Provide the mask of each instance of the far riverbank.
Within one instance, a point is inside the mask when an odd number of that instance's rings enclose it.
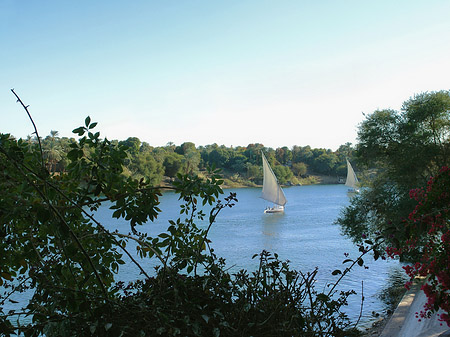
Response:
[[[345,178],[335,176],[317,175],[310,175],[305,178],[299,178],[299,184],[296,186],[313,185],[321,185],[342,184],[345,182]],[[241,178],[231,177],[224,177],[224,183],[221,188],[234,188],[257,187],[262,187],[262,185],[256,184],[250,181]],[[293,185],[283,185],[284,187]]]
[[[309,175],[304,178],[298,178],[299,184],[297,185],[282,185],[283,187],[294,186],[321,185],[325,185],[342,184],[345,182],[345,178],[335,176],[317,175]],[[224,175],[223,177],[224,183],[220,186],[223,188],[244,188],[249,187],[262,188],[262,185],[253,183],[252,181],[246,180],[239,176],[228,176]],[[172,178],[165,176],[161,182],[160,186],[165,187],[171,186],[171,182],[175,178]]]

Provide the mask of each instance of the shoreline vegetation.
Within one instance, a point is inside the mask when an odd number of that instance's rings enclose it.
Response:
[[[264,153],[281,186],[292,186],[318,184],[335,184],[344,182],[347,171],[346,160],[351,161],[358,169],[358,164],[354,155],[355,150],[351,143],[343,144],[335,151],[328,149],[305,146],[280,147],[275,149],[256,143],[245,146],[230,147],[214,144],[203,146],[197,146],[191,142],[186,142],[180,145],[176,145],[170,142],[164,146],[155,147],[135,137],[130,137],[123,141],[116,140],[108,141],[108,146],[117,146],[124,151],[123,165],[121,174],[128,178],[143,179],[152,186],[164,186],[176,180],[177,175],[194,174],[202,178],[207,178],[209,168],[220,170],[221,180],[223,180],[222,188],[256,187],[261,186],[263,181],[262,163],[261,154]],[[45,165],[50,174],[59,174],[65,172],[70,162],[67,158],[72,146],[76,142],[74,138],[59,137],[58,131],[51,131],[49,135],[41,139],[41,144]],[[29,137],[21,141],[29,148],[39,146],[36,137]],[[80,129],[75,129],[74,133],[79,133]],[[96,136],[91,132],[90,138]]]
[[[280,184],[284,187],[296,186],[319,185],[343,184],[346,180],[342,177],[330,176],[323,175],[312,175],[305,178],[298,179],[298,184]],[[249,180],[227,176],[223,176],[223,184],[220,186],[224,189],[239,188],[247,188],[251,187],[258,188],[262,188],[262,184],[258,184],[253,182]],[[168,177],[164,176],[160,184],[162,188],[171,186],[173,178]]]
[[[284,187],[294,186],[317,185],[339,184],[343,184],[344,180],[340,177],[320,175],[311,175],[306,178],[302,178],[298,179],[298,184],[280,184]],[[224,178],[224,184],[221,186],[224,188],[233,188],[256,187],[262,187],[262,184],[255,184],[250,181],[240,180],[233,180],[233,178]]]

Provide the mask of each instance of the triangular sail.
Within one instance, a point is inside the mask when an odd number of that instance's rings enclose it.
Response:
[[[347,177],[345,185],[352,188],[356,188],[358,184],[358,180],[356,175],[350,163],[347,158]]]
[[[283,191],[279,185],[277,179],[270,166],[266,158],[262,152],[263,172],[264,177],[263,180],[263,186],[261,199],[262,198],[273,203],[281,206],[285,205],[287,201]]]

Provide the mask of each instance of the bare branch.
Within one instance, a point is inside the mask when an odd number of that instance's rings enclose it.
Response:
[[[15,93],[14,89],[11,89],[11,91],[15,96],[17,98],[17,102],[18,102],[22,105],[28,116],[33,126],[35,131],[34,132],[36,135],[38,141],[41,157],[41,164],[43,169],[45,169],[44,159],[42,146],[37,128],[31,115],[28,109],[29,105],[25,105],[18,95]]]

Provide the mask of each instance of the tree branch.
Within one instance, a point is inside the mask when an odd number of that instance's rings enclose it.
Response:
[[[33,126],[35,131],[34,132],[36,135],[38,141],[40,153],[41,155],[41,164],[43,169],[45,169],[44,159],[42,146],[37,128],[31,115],[28,109],[29,105],[26,106],[20,98],[15,92],[14,89],[11,89],[11,91],[15,96],[17,98],[17,102],[19,102],[22,106],[26,112]]]

